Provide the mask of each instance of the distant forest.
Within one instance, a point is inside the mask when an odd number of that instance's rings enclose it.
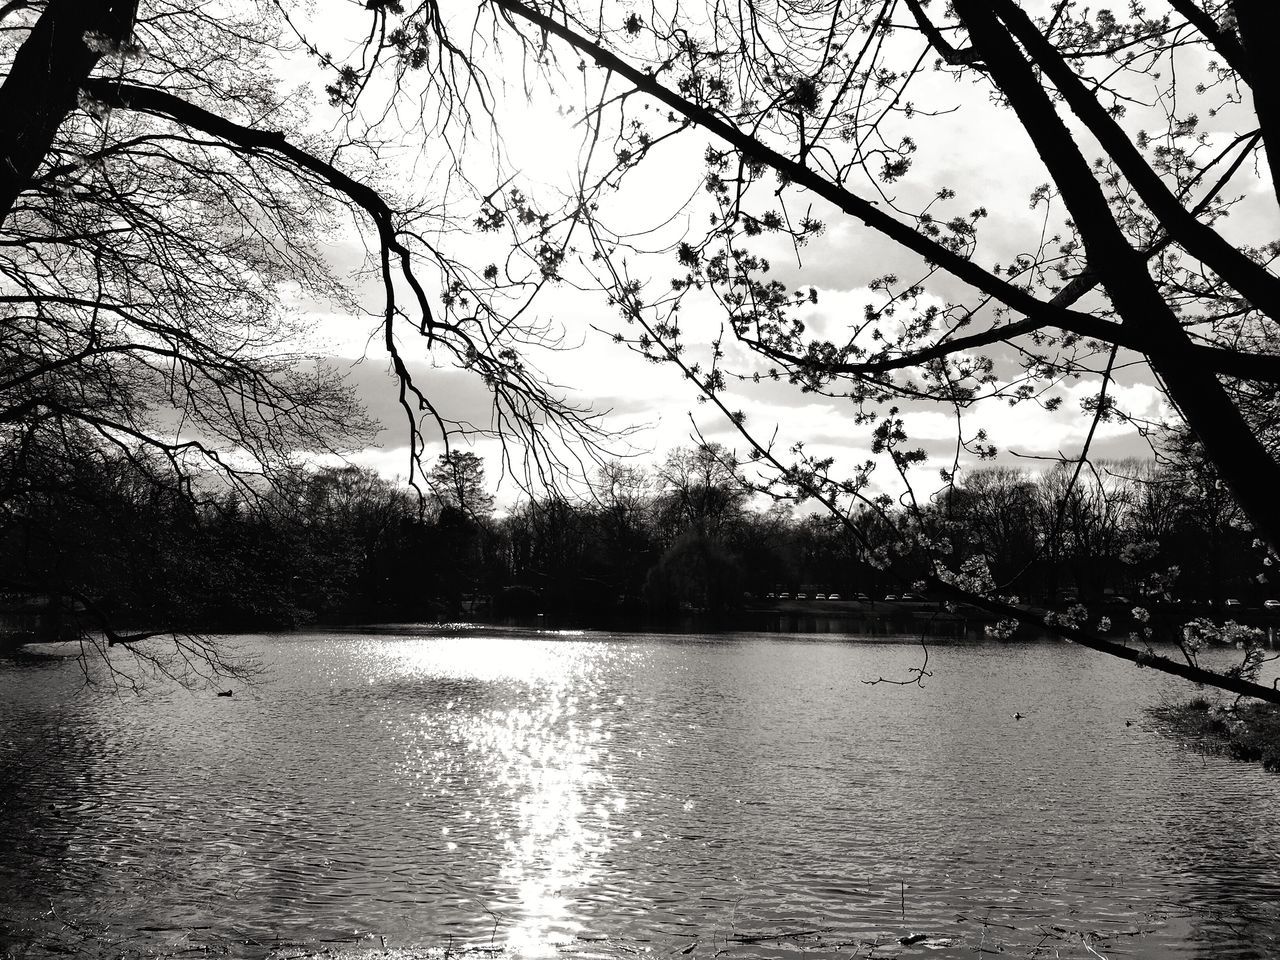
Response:
[[[3,510],[3,583],[12,595],[63,597],[117,623],[164,629],[215,630],[282,628],[303,624],[451,618],[484,605],[496,615],[544,614],[579,619],[732,611],[776,591],[880,595],[906,590],[925,573],[926,545],[941,545],[958,571],[974,558],[984,558],[996,590],[1045,607],[1129,598],[1147,603],[1260,603],[1270,595],[1264,556],[1237,506],[1190,442],[1160,459],[1086,463],[1073,481],[1074,465],[1052,464],[1035,472],[1000,465],[964,471],[953,487],[916,513],[886,499],[865,505],[856,520],[868,541],[857,545],[837,518],[750,494],[730,453],[714,444],[672,450],[654,467],[614,462],[599,468],[590,497],[529,499],[499,516],[479,456],[464,451],[441,457],[418,493],[356,466],[294,470],[263,491],[195,495],[150,481],[134,460],[88,447],[82,458],[41,460],[38,451],[27,451],[21,474],[11,473]]]

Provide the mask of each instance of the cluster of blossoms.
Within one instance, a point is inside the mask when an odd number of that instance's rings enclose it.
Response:
[[[989,595],[994,591],[995,585],[985,556],[978,554],[963,560],[958,571],[954,571],[937,563],[934,574],[941,581],[971,593]]]
[[[1253,681],[1257,679],[1260,669],[1266,658],[1263,645],[1264,634],[1260,629],[1243,625],[1231,620],[1219,626],[1206,618],[1197,618],[1185,624],[1182,632],[1181,647],[1189,662],[1198,665],[1198,653],[1207,646],[1223,646],[1234,647],[1244,652],[1241,662],[1226,672],[1230,675]]]
[[[1051,626],[1057,625],[1075,629],[1083,626],[1088,618],[1088,609],[1082,604],[1077,603],[1071,606],[1064,612],[1056,613],[1051,611],[1045,615],[1045,623]]]

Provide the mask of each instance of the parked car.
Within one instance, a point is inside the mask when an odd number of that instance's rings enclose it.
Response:
[[[814,599],[817,600],[827,600],[827,594],[823,593],[816,593]]]
[[[765,594],[765,599],[772,600],[777,598],[774,592],[769,592]]]
[[[871,602],[871,598],[866,593],[860,592],[856,594],[855,599],[860,602]]]
[[[779,593],[777,599],[782,600],[788,600],[792,597],[789,592],[783,592]]]
[[[795,597],[796,600],[807,600],[808,598],[807,594],[803,592],[798,592]]]
[[[899,597],[895,594],[887,594],[884,598],[885,601],[897,601]]]
[[[1241,608],[1243,605],[1240,600],[1233,598],[1228,598],[1224,604],[1226,608]]]
[[[838,593],[832,593],[828,595],[828,600],[837,601],[841,600],[841,595]]]
[[[1280,609],[1280,600],[1272,599],[1267,599],[1263,605],[1266,610],[1275,610]]]
[[[900,597],[901,601],[922,601],[925,599],[920,595],[913,592],[902,593]]]

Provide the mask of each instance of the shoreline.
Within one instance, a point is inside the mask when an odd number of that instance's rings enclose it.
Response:
[[[1215,703],[1202,696],[1187,701],[1148,708],[1148,713],[1163,725],[1167,734],[1196,750],[1212,755],[1227,757],[1235,761],[1259,765],[1268,772],[1280,774],[1280,708],[1267,703]]]

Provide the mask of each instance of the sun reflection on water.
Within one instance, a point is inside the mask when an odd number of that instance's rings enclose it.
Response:
[[[449,691],[420,716],[420,729],[405,753],[402,775],[420,778],[424,791],[454,799],[458,827],[441,827],[439,842],[454,857],[467,855],[467,835],[491,851],[497,839],[503,855],[482,910],[498,920],[498,934],[508,952],[525,957],[545,957],[584,932],[581,901],[598,876],[601,860],[620,836],[631,837],[626,821],[627,797],[610,775],[610,717],[623,703],[617,692],[597,689],[595,675],[603,660],[623,654],[606,644],[494,637],[435,638],[383,647],[382,668],[402,680],[419,680],[424,690]]]

